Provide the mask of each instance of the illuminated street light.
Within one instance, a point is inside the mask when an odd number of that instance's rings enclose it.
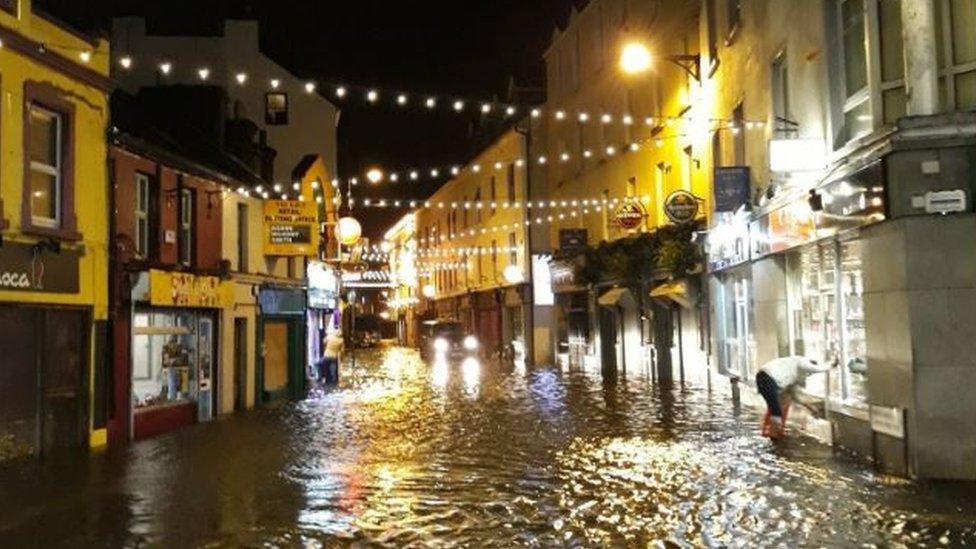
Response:
[[[627,75],[638,75],[648,72],[652,65],[653,57],[647,45],[639,41],[631,41],[623,46],[619,62],[620,69]],[[661,58],[679,66],[700,83],[700,56],[695,54],[684,54],[682,55],[675,55],[661,56]]]
[[[384,178],[384,172],[378,168],[373,168],[368,171],[366,175],[367,179],[370,183],[376,184],[382,182]]]

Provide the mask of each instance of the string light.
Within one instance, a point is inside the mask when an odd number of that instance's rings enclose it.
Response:
[[[316,84],[313,82],[306,82],[304,88],[305,86],[305,91],[310,94],[315,92],[316,88]]]
[[[368,102],[373,103],[377,102],[377,101],[379,97],[379,93],[375,90],[370,89],[367,93],[366,97]]]
[[[84,50],[79,53],[79,59],[84,63],[89,63],[91,59],[92,53],[88,50]]]
[[[209,78],[210,72],[209,68],[203,67],[198,69],[197,73],[200,79],[201,80],[205,81]]]
[[[159,68],[160,72],[164,75],[168,75],[171,71],[173,65],[169,62],[163,62],[159,64]]]
[[[408,100],[407,96],[404,94],[399,94],[397,98],[397,104],[401,106],[403,106],[407,104]]]
[[[127,70],[131,68],[132,64],[132,58],[129,56],[124,56],[119,59],[119,64],[122,68]]]
[[[347,94],[347,90],[346,88],[342,86],[338,86],[335,91],[335,93],[336,97],[341,99],[345,97]]]
[[[240,72],[235,75],[236,80],[239,85],[244,85],[248,79],[248,75],[246,73]]]
[[[279,79],[271,79],[270,82],[271,88],[277,90],[279,87],[281,83]]]

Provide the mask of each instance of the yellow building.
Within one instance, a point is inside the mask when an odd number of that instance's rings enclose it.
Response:
[[[0,418],[0,456],[46,453],[61,447],[102,446],[106,437],[106,335],[108,291],[108,182],[106,166],[107,96],[109,89],[109,43],[84,36],[56,23],[35,8],[30,0],[0,2],[0,142],[3,148],[0,163],[0,349],[5,373],[0,390],[8,415]]]
[[[531,307],[531,289],[528,284],[529,258],[526,225],[526,138],[515,129],[509,129],[429,198],[429,207],[417,212],[417,228],[420,245],[418,263],[430,315],[462,321],[468,329],[477,332],[489,350],[495,352],[502,350],[503,342],[517,342],[524,346],[527,332],[526,317]]]
[[[392,287],[392,294],[388,302],[391,312],[391,319],[397,323],[397,338],[400,345],[415,347],[418,343],[418,321],[417,310],[420,300],[420,279],[418,275],[417,254],[418,246],[416,234],[417,214],[412,212],[405,215],[385,233],[384,240],[388,253],[389,269]]]
[[[649,296],[650,290],[681,274],[639,263],[630,271],[649,270],[640,281],[625,271],[618,275],[588,259],[598,276],[592,280],[579,280],[582,252],[609,241],[647,242],[636,235],[659,234],[665,226],[687,240],[695,227],[704,226],[711,199],[711,154],[713,137],[718,129],[699,81],[701,71],[707,71],[708,57],[699,57],[702,2],[668,2],[666,9],[649,2],[639,6],[622,0],[594,0],[579,11],[573,10],[565,29],[557,31],[546,54],[548,103],[545,114],[546,154],[533,162],[546,162],[550,199],[560,203],[579,200],[576,217],[556,217],[549,234],[555,255],[552,265],[556,294],[556,347],[564,359],[597,362],[607,371],[654,367],[660,377],[684,375],[683,363],[704,357],[700,344],[683,352],[679,340],[699,340],[702,311],[693,297],[695,283],[658,291],[659,296]],[[651,52],[648,69],[632,75],[620,65],[625,45],[639,43]],[[634,255],[631,249],[603,246],[607,252]],[[675,221],[665,211],[687,216]]]

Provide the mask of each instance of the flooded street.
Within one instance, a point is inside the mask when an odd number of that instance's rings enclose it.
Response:
[[[811,441],[795,436],[777,447],[758,435],[758,409],[734,410],[725,391],[657,387],[638,374],[604,384],[598,372],[529,371],[500,365],[422,363],[412,350],[359,351],[355,369],[345,366],[340,387],[298,403],[244,413],[137,444],[125,450],[89,457],[68,456],[39,466],[7,465],[0,474],[0,530],[7,547],[95,546],[222,547],[371,545],[504,547],[519,546],[655,546],[668,547],[845,546],[970,546],[976,543],[974,489],[966,485],[922,485],[878,477]]]

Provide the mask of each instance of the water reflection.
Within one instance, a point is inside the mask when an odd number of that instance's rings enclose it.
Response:
[[[655,385],[640,373],[605,382],[598,371],[527,369],[485,361],[423,363],[410,351],[392,349],[358,354],[355,368],[344,368],[341,385],[302,402],[242,414],[89,459],[39,467],[9,467],[0,471],[0,533],[8,546],[289,546],[324,547],[352,545],[509,547],[514,546],[956,546],[974,543],[973,522],[976,499],[968,488],[920,485],[877,478],[832,455],[828,449],[797,437],[775,448],[758,435],[756,411],[747,409],[737,418],[726,394],[691,387]]]

